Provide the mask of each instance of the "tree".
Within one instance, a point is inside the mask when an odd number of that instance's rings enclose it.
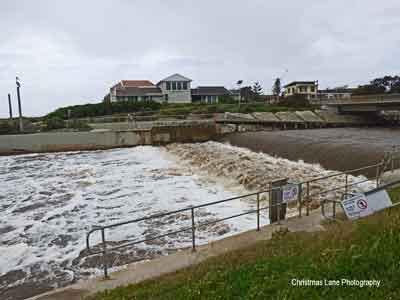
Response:
[[[359,86],[356,91],[355,94],[371,94],[394,93],[400,93],[400,76],[395,75],[397,76],[385,76],[381,78],[377,78],[373,80],[368,84]]]
[[[383,90],[388,93],[396,93],[400,92],[400,77],[398,76],[385,76],[382,78],[378,78],[373,80],[370,84],[375,87],[380,89]]]
[[[253,95],[252,96],[253,100],[258,100],[262,94],[262,88],[260,84],[258,83],[260,82],[255,82],[252,87],[251,91]]]
[[[282,95],[281,94],[281,81],[279,77],[277,78],[276,78],[272,89],[273,93],[273,95],[278,96]]]

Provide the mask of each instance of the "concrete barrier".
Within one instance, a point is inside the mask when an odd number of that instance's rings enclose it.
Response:
[[[197,142],[206,141],[213,138],[217,133],[215,124],[207,123],[202,124],[194,124],[183,126],[161,126],[150,129],[144,130],[137,129],[133,130],[119,131],[99,130],[87,132],[64,132],[42,133],[15,135],[0,135],[0,155],[8,155],[25,153],[44,152],[73,151],[88,150],[105,149],[123,147],[131,147],[139,145],[148,145],[161,144],[175,142]]]
[[[337,114],[334,112],[322,110],[316,110],[315,113],[327,123],[340,124],[367,124],[368,120],[364,119],[363,117],[351,115],[343,115]]]
[[[251,120],[255,120],[255,119],[251,114],[237,113],[233,113],[227,112],[224,114],[224,118],[227,119],[240,119]]]
[[[323,121],[322,119],[311,111],[296,111],[295,114],[300,118],[306,122],[313,123],[322,123]]]
[[[271,112],[256,112],[252,113],[252,115],[255,119],[268,122],[279,122],[280,120]]]
[[[287,122],[295,122],[300,123],[305,122],[297,116],[294,112],[278,112],[274,115],[282,121]]]

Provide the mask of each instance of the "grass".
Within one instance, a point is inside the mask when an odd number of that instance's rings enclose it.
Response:
[[[276,235],[272,240],[261,242],[240,251],[235,251],[219,257],[210,259],[198,265],[170,274],[134,285],[130,285],[93,295],[90,300],[119,300],[160,299],[164,300],[197,299],[294,299],[302,300],[309,299],[386,299],[400,299],[400,207],[384,211],[373,216],[354,222],[332,222],[327,225],[327,230],[319,233],[284,233]],[[296,287],[289,283],[294,279],[329,280],[354,279],[361,280],[381,280],[381,287]],[[400,199],[400,187],[389,192],[396,202]]]

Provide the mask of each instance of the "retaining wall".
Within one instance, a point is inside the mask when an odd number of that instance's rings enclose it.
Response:
[[[8,155],[25,153],[44,152],[71,151],[103,149],[123,147],[130,147],[140,145],[148,145],[169,143],[176,142],[199,142],[208,140],[216,136],[216,125],[211,126],[206,124],[195,126],[171,126],[153,127],[152,129],[144,130],[108,131],[72,132],[37,133],[33,134],[13,135],[4,135],[0,136],[0,155]]]

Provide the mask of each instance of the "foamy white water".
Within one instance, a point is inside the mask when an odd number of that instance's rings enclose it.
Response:
[[[99,267],[101,262],[97,257],[87,257],[85,250],[85,235],[94,225],[103,225],[135,219],[146,216],[233,197],[251,190],[266,189],[268,182],[277,178],[288,177],[297,181],[333,173],[317,165],[312,165],[301,162],[294,162],[241,148],[214,142],[197,144],[173,144],[166,148],[145,146],[135,148],[88,152],[76,152],[0,157],[0,251],[0,293],[10,287],[18,289],[26,283],[35,282],[36,286],[49,288],[67,284],[79,278],[101,274]],[[107,240],[116,242],[108,246],[118,245],[118,241],[132,241],[166,233],[191,225],[190,213],[186,212],[164,218],[127,225],[106,231]],[[113,254],[112,266],[120,266],[133,261],[152,258],[191,245],[191,231],[123,249]],[[254,214],[240,217],[198,229],[196,233],[197,245],[246,230],[255,229],[256,219]],[[255,207],[255,203],[254,199],[238,200],[196,210],[196,222],[206,222],[241,213]],[[343,184],[343,179],[333,178],[321,184],[313,184],[312,189],[318,190]],[[100,236],[98,232],[91,239],[92,246],[100,243]],[[356,189],[370,189],[373,185],[370,181]],[[263,225],[268,222],[265,212],[260,218]],[[356,182],[363,177],[349,177],[350,182]]]
[[[29,279],[42,281],[46,278],[62,277],[62,281],[67,281],[97,272],[93,264],[86,266],[84,260],[74,261],[85,248],[85,234],[95,225],[102,225],[134,219],[157,213],[178,209],[189,206],[228,198],[237,195],[226,190],[220,185],[207,183],[178,165],[164,148],[146,146],[137,148],[87,152],[76,152],[0,157],[0,251],[0,276],[14,270],[23,270]],[[114,241],[123,240],[138,239],[155,234],[161,234],[181,226],[190,226],[188,215],[182,214],[174,219],[162,220],[158,223],[146,222],[124,226],[107,232],[107,238]],[[202,230],[197,234],[198,242],[202,243],[240,231],[255,228],[255,216],[247,216]],[[238,213],[250,208],[250,203],[236,200],[233,204],[221,204],[209,209],[200,209],[196,215],[198,221],[211,220]],[[166,238],[159,244],[141,244],[139,248],[161,252],[165,248],[174,249],[191,245],[189,231],[185,236]],[[93,245],[100,241],[100,234],[95,234],[91,240]],[[62,276],[57,273],[64,272]]]

